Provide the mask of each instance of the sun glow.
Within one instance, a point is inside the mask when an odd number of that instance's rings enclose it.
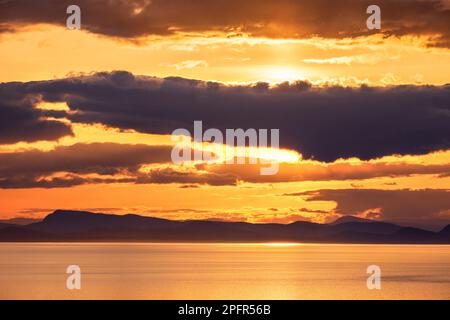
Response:
[[[240,157],[260,159],[267,161],[283,163],[295,163],[301,160],[302,156],[297,152],[293,150],[264,147],[234,147],[223,144],[205,143],[197,143],[195,141],[192,145],[194,149],[210,153],[214,155],[213,160],[208,162],[218,162],[216,163],[224,162],[235,157]]]
[[[287,243],[279,242],[272,242],[270,243],[264,243],[262,244],[266,246],[277,247],[285,247],[300,246],[304,244],[299,243],[293,243],[285,242]]]
[[[67,104],[66,102],[56,102],[58,103],[52,102],[40,102],[35,105],[35,108],[43,110],[54,111],[70,111],[70,109]]]
[[[306,78],[304,72],[296,68],[285,66],[287,67],[271,67],[265,68],[262,72],[262,78],[266,79],[270,82],[279,82],[288,81],[303,80]]]

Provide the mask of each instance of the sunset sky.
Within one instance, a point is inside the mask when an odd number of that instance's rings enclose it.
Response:
[[[428,0],[386,0],[378,3],[381,9],[381,30],[368,30],[366,8],[372,1],[217,0],[53,1],[0,0],[0,220],[16,217],[41,218],[56,209],[73,209],[122,214],[131,212],[144,215],[177,219],[212,219],[236,221],[289,223],[300,220],[328,223],[344,214],[438,229],[450,223],[450,1]],[[279,129],[281,150],[265,150],[254,154],[280,162],[277,175],[261,176],[259,164],[226,164],[222,160],[210,162],[197,161],[176,165],[171,161],[171,132],[179,127],[193,131],[193,120],[202,120],[204,128]],[[76,3],[81,9],[81,31],[66,28],[66,7]],[[222,147],[207,145],[220,155]]]

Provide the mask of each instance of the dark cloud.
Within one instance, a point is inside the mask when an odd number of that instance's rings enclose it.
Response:
[[[285,195],[305,197],[306,201],[333,201],[337,203],[335,212],[344,215],[356,215],[363,212],[371,212],[376,213],[376,217],[381,220],[398,222],[419,223],[429,223],[433,221],[438,224],[444,225],[450,221],[450,190],[434,189],[412,190],[408,189],[392,190],[364,189],[324,189],[318,190],[287,194]]]
[[[316,36],[328,38],[339,38],[352,37],[374,33],[366,28],[366,8],[374,2],[367,0],[318,0],[314,1],[304,0],[273,0],[269,1],[251,0],[242,1],[234,0],[194,0],[190,1],[180,0],[131,0],[127,1],[117,0],[99,0],[95,1],[79,0],[75,2],[80,6],[82,11],[82,28],[91,32],[115,37],[132,38],[148,35],[170,35],[179,32],[197,32],[218,31],[239,33],[244,32],[256,36],[294,38],[306,38]],[[382,32],[386,35],[435,35],[434,44],[448,47],[450,43],[450,12],[440,0],[384,0],[380,5],[382,12]],[[64,25],[67,17],[66,8],[74,2],[67,0],[56,1],[52,0],[16,0],[0,2],[0,30],[9,30],[18,24],[48,23],[60,25]]]
[[[32,107],[38,102],[37,96],[29,96],[24,93],[22,84],[18,83],[4,83],[0,85],[0,144],[9,144],[23,141],[26,142],[33,142],[43,140],[56,140],[62,137],[73,134],[70,126],[62,122],[46,119],[47,114],[43,111]]]
[[[140,183],[149,183],[166,184],[171,183],[194,184],[205,184],[213,186],[237,185],[237,178],[230,174],[219,174],[206,172],[202,172],[193,170],[189,171],[180,171],[170,168],[164,168],[162,169],[155,169],[151,170],[149,174],[141,177],[135,182]]]
[[[133,183],[137,179],[131,178],[92,178],[69,174],[61,177],[56,177],[44,178],[29,176],[19,176],[8,178],[0,178],[0,188],[9,189],[36,188],[43,188],[47,189],[54,188],[67,188],[85,184],[117,183]]]
[[[64,115],[75,122],[98,123],[123,129],[133,129],[144,133],[169,134],[176,128],[185,128],[193,132],[193,120],[203,120],[204,129],[217,128],[223,131],[227,128],[280,128],[280,145],[298,150],[307,158],[313,158],[323,161],[332,161],[339,158],[357,157],[365,160],[395,154],[425,154],[433,151],[449,149],[450,143],[450,86],[397,86],[385,88],[362,87],[358,88],[331,87],[325,88],[311,87],[304,82],[284,84],[269,89],[266,85],[227,86],[222,84],[177,78],[158,78],[135,76],[126,72],[112,72],[58,80],[22,83],[21,87],[23,96],[40,96],[43,100],[51,102],[66,102],[73,112]]]
[[[0,188],[45,188],[68,187],[89,183],[115,183],[136,182],[138,170],[143,164],[170,162],[171,147],[165,146],[132,145],[109,143],[101,143],[83,144],[79,143],[71,146],[59,146],[55,150],[47,151],[34,150],[4,153],[0,153]],[[125,177],[104,178],[84,176],[90,174],[114,176],[115,175],[124,175]],[[60,172],[63,176],[51,176]]]
[[[383,177],[395,177],[426,174],[442,176],[450,170],[450,164],[436,165],[411,164],[403,163],[339,163],[326,165],[314,162],[286,163],[280,163],[278,174],[265,176],[260,174],[261,165],[241,164],[202,164],[196,165],[195,169],[183,170],[179,168],[166,167],[151,169],[148,173],[140,172],[140,167],[144,164],[170,162],[168,156],[170,152],[169,147],[152,147],[141,145],[140,146],[112,144],[80,144],[68,147],[60,147],[51,152],[33,151],[4,154],[0,154],[0,161],[4,162],[4,167],[0,169],[0,188],[13,188],[40,187],[44,188],[67,187],[90,183],[112,183],[165,184],[174,183],[183,184],[182,188],[196,188],[202,184],[214,186],[235,185],[240,181],[254,183],[274,183],[312,181],[362,180]],[[89,174],[106,175],[114,176],[121,175],[127,176],[123,178],[108,178],[88,177]],[[56,173],[70,173],[60,177],[50,177]],[[361,184],[350,184],[355,188],[363,188]]]
[[[323,214],[328,214],[332,212],[333,211],[318,210],[314,210],[306,208],[301,208],[297,210],[300,212],[312,213]]]
[[[55,149],[50,151],[31,150],[27,151],[4,153],[0,153],[0,176],[35,175],[45,175],[57,172],[67,172],[83,174],[94,173],[105,175],[111,175],[119,173],[125,170],[129,172],[136,171],[142,164],[171,162],[170,153],[172,148],[168,146],[133,145],[110,143],[98,143],[86,144],[80,143],[69,146],[59,146]]]
[[[140,210],[147,214],[162,213],[213,213],[209,210],[196,209],[186,208],[177,208],[175,209],[150,209]]]
[[[273,175],[260,175],[261,169],[265,164],[198,164],[197,168],[210,172],[220,174],[231,174],[246,182],[258,183],[271,182],[269,183],[285,182],[314,181],[351,180],[360,180],[384,177],[396,177],[423,174],[428,174],[437,175],[440,177],[450,173],[450,164],[429,165],[404,163],[400,162],[395,163],[381,162],[373,163],[369,162],[353,163],[337,163],[327,164],[316,162],[301,162],[297,163],[280,163],[277,174]]]
[[[237,185],[237,178],[230,174],[220,174],[194,170],[186,171],[178,171],[169,167],[153,169],[146,173],[139,171],[143,165],[154,164],[171,163],[171,146],[134,145],[110,143],[98,143],[86,144],[80,143],[69,146],[60,146],[53,150],[49,151],[32,150],[6,153],[0,153],[0,188],[63,188],[86,184],[115,183],[157,184],[180,183],[189,186],[200,184],[216,186],[227,185]]]

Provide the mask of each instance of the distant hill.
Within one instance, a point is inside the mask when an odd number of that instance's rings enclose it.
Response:
[[[346,222],[335,224],[333,224],[330,226],[333,232],[361,232],[366,233],[387,235],[392,234],[399,231],[404,227],[394,224],[385,222],[373,221],[370,222],[366,221],[360,222]]]
[[[48,241],[58,241],[59,239],[57,236],[36,231],[26,228],[18,226],[10,226],[5,228],[0,229],[0,242],[25,242]]]
[[[11,224],[0,222],[0,229],[1,229],[12,226]]]
[[[0,220],[0,224],[4,224],[21,225],[27,225],[33,223],[35,223],[41,221],[41,219],[25,218],[15,218],[11,219],[5,220]]]
[[[450,224],[449,224],[441,230],[438,234],[438,238],[443,242],[450,243]]]
[[[57,210],[39,222],[23,226],[0,225],[0,241],[133,241],[194,242],[304,242],[355,243],[450,243],[450,227],[448,226],[439,232],[431,232],[415,228],[403,227],[395,224],[361,219],[341,219],[330,224],[320,224],[301,221],[289,224],[256,224],[240,222],[200,221],[178,221],[141,216],[133,214],[121,215],[94,213],[83,211],[69,211]]]
[[[361,218],[359,217],[348,215],[350,216],[344,216],[340,217],[330,224],[334,225],[351,222],[374,222],[373,220]]]

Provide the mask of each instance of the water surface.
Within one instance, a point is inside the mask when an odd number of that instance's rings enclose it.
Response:
[[[0,243],[0,299],[450,299],[450,246],[440,245],[338,245],[316,244],[283,245],[245,244],[163,244],[141,243]],[[67,265],[80,265],[82,273],[82,290],[70,290],[66,289]],[[368,290],[366,284],[367,277],[366,268],[370,265],[379,265],[382,272],[382,290]]]

